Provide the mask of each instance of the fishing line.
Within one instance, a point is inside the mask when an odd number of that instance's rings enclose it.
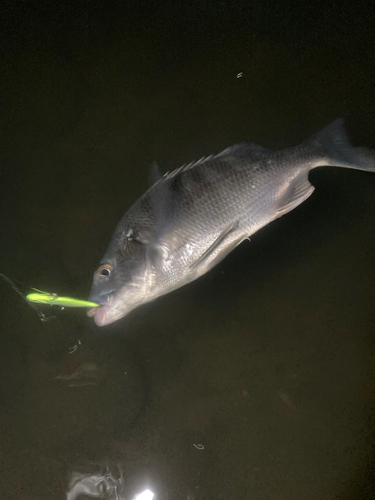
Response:
[[[46,316],[43,312],[39,311],[37,307],[32,303],[26,299],[26,297],[22,292],[7,276],[2,273],[0,273],[0,277],[4,279],[12,288],[26,303],[36,311],[39,317],[42,322],[46,322],[52,319],[56,319],[56,316]]]

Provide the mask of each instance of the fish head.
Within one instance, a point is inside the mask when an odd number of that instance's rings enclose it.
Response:
[[[95,323],[99,326],[107,325],[116,321],[125,316],[132,310],[140,305],[144,301],[147,296],[151,286],[151,277],[147,263],[147,249],[141,244],[137,242],[131,242],[131,244],[119,245],[114,249],[107,252],[99,266],[94,273],[92,286],[90,294],[90,300],[102,306],[90,310],[87,314],[94,317]]]

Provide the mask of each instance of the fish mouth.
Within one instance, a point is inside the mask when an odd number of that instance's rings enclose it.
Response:
[[[94,303],[95,302],[101,305],[100,306],[89,309],[86,314],[90,317],[93,317],[95,322],[99,326],[103,326],[113,321],[106,321],[106,316],[111,307],[114,298],[113,291],[101,295],[97,298],[93,299]]]
[[[93,317],[95,322],[98,326],[103,326],[110,323],[106,318],[107,314],[110,309],[110,305],[103,305],[97,308],[94,308],[88,311],[87,314],[89,317]]]
[[[126,315],[132,310],[142,304],[145,298],[147,289],[144,286],[143,288],[136,282],[131,282],[119,290],[117,289],[112,289],[98,294],[92,293],[90,296],[90,300],[100,305],[100,307],[92,308],[87,311],[87,315],[94,318],[95,323],[99,326],[103,326],[108,325],[120,319]],[[127,302],[125,302],[125,297],[127,298]]]
[[[97,307],[95,307],[88,310],[86,314],[90,317],[94,317],[97,311],[100,307],[103,307],[101,306]]]

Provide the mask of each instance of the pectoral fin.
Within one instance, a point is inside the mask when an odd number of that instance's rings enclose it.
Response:
[[[206,251],[202,254],[200,258],[191,265],[191,269],[203,268],[205,273],[218,264],[222,260],[244,240],[248,237],[238,228],[237,223],[233,223],[226,228]]]
[[[306,200],[313,192],[315,188],[311,185],[307,177],[307,173],[303,172],[293,180],[282,197],[277,202],[275,218],[278,218],[291,211]]]

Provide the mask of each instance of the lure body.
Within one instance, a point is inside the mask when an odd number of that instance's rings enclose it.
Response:
[[[76,299],[69,297],[61,297],[56,294],[46,292],[38,290],[36,293],[31,293],[26,296],[26,299],[34,303],[54,305],[58,306],[67,307],[87,307],[91,308],[94,307],[99,307],[100,305],[94,302]]]

